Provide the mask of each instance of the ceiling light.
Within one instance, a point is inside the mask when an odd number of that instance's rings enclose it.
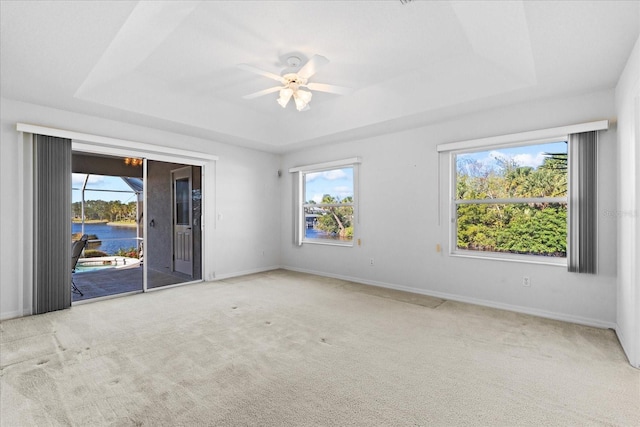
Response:
[[[292,89],[287,87],[280,90],[280,96],[277,101],[283,108],[285,108],[294,92]]]
[[[243,69],[272,79],[277,81],[282,85],[268,88],[242,97],[246,99],[252,99],[277,92],[279,92],[278,104],[285,109],[289,102],[293,96],[298,111],[306,111],[310,109],[308,105],[313,93],[299,89],[304,88],[313,91],[317,91],[343,95],[350,93],[352,89],[323,83],[308,82],[309,78],[313,76],[320,68],[328,63],[328,59],[320,55],[315,55],[300,68],[301,60],[298,56],[292,55],[287,60],[288,67],[279,75],[252,66],[247,64],[240,64],[239,67]]]
[[[124,161],[125,165],[134,166],[134,167],[141,166],[143,162],[142,159],[136,158],[128,158],[128,157],[124,159]]]
[[[303,111],[309,109],[308,104],[312,97],[312,93],[307,91],[302,90],[298,90],[293,93],[294,100],[298,111]]]

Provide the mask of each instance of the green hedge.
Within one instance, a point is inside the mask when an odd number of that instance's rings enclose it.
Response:
[[[93,249],[87,249],[89,250],[85,250],[83,258],[105,257],[109,255],[108,254],[102,251]]]

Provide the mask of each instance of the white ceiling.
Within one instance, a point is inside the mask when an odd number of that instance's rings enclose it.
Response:
[[[535,99],[583,93],[614,87],[640,31],[640,1],[465,1],[455,2],[416,0],[403,6],[399,0],[377,1],[84,1],[1,1],[1,89],[3,97],[65,109],[274,152],[283,152],[314,144],[343,141],[426,124],[455,115]],[[351,87],[354,92],[344,96],[315,92],[308,112],[297,112],[291,102],[285,110],[276,103],[277,93],[247,101],[241,96],[274,86],[277,82],[237,68],[243,62],[279,75],[285,67],[287,57],[294,52],[305,60],[318,53],[331,61],[309,81]]]

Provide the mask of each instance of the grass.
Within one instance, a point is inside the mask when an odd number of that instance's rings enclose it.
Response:
[[[109,221],[107,220],[102,219],[94,220],[89,220],[85,219],[84,223],[87,224],[101,224],[106,223]],[[72,221],[72,223],[82,223],[82,221],[81,219],[73,218]]]

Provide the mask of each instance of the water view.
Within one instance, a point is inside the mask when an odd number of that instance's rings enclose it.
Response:
[[[305,238],[310,239],[320,239],[335,240],[349,242],[353,239],[350,237],[343,237],[333,234],[329,233],[325,231],[313,228],[305,228]]]
[[[109,255],[114,255],[120,249],[128,249],[136,246],[136,229],[132,227],[128,227],[110,226],[103,222],[98,224],[85,224],[85,228],[84,232],[89,235],[94,234],[102,241],[95,249],[105,252]],[[82,230],[82,225],[79,223],[72,223],[72,233],[80,233]],[[117,240],[110,240],[112,239],[119,239]]]

